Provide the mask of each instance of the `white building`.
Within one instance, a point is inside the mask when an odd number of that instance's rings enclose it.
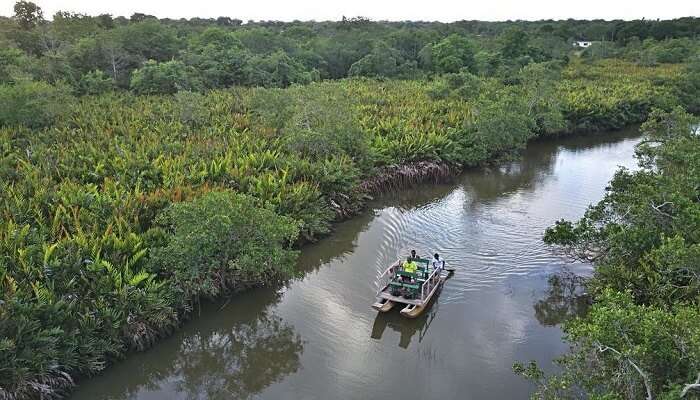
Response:
[[[589,41],[577,41],[573,43],[573,47],[586,48],[590,46],[593,42]]]

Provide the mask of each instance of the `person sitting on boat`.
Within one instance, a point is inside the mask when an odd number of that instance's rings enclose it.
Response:
[[[417,260],[419,258],[415,249],[413,250],[411,250],[411,254],[409,258],[409,262],[411,260]]]
[[[431,262],[433,269],[439,273],[444,267],[445,262],[440,257],[438,253],[435,253],[433,258]]]
[[[415,274],[417,270],[418,267],[415,261],[410,257],[408,257],[406,261],[402,264],[403,271],[406,272]],[[404,276],[402,277],[404,281],[409,280],[410,282],[411,278]]]

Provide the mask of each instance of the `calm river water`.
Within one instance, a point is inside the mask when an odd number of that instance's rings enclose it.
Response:
[[[303,275],[281,290],[257,289],[205,307],[182,329],[147,352],[135,354],[109,368],[103,375],[81,382],[71,399],[167,399],[525,399],[533,387],[512,373],[512,362],[535,360],[548,370],[553,370],[551,360],[567,350],[558,324],[562,315],[577,309],[577,301],[548,284],[550,277],[566,268],[578,274],[590,274],[590,265],[568,264],[540,241],[544,229],[560,218],[574,219],[582,215],[588,205],[600,199],[617,166],[634,167],[633,148],[639,139],[633,131],[532,143],[521,160],[501,166],[467,171],[448,184],[424,185],[377,199],[363,215],[339,225],[332,236],[303,249],[299,264]],[[437,250],[457,272],[448,280],[436,302],[417,320],[403,319],[396,309],[387,315],[379,315],[369,307],[374,300],[376,278],[388,264],[414,247],[423,255]]]

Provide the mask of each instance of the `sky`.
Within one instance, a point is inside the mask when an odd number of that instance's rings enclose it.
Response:
[[[700,0],[590,0],[582,1],[560,0],[398,0],[345,0],[341,1],[325,0],[205,0],[188,1],[167,0],[34,0],[44,11],[45,17],[49,18],[58,10],[76,12],[91,15],[106,13],[116,16],[122,15],[127,17],[136,12],[154,15],[161,18],[189,18],[193,17],[210,18],[225,16],[242,20],[278,20],[282,21],[303,20],[338,20],[344,17],[362,16],[375,20],[413,20],[450,22],[458,20],[481,20],[496,21],[500,20],[577,19],[668,19],[686,16],[700,17]],[[0,0],[0,15],[12,16],[15,0]]]

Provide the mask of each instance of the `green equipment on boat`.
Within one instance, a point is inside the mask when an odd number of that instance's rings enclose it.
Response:
[[[387,269],[380,277],[380,289],[377,295],[377,301],[371,306],[381,312],[388,312],[395,304],[400,303],[406,304],[405,308],[400,311],[402,315],[410,318],[414,318],[421,314],[447,277],[444,269],[432,268],[429,260],[416,257],[409,257],[405,262],[399,260]]]

